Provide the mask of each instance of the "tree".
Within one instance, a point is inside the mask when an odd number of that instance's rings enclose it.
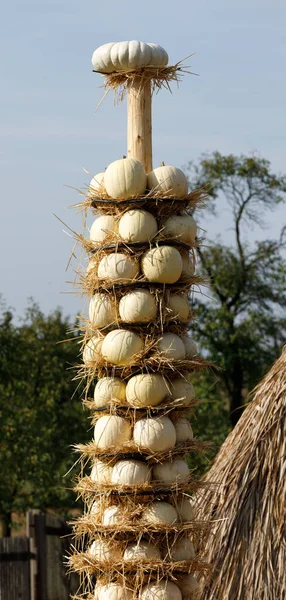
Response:
[[[75,456],[71,448],[71,444],[85,440],[91,435],[87,433],[87,421],[83,411],[76,383],[72,381],[73,373],[69,368],[77,363],[79,350],[76,333],[66,334],[71,327],[58,309],[46,318],[34,303],[27,309],[24,321],[18,325],[14,324],[12,311],[3,309],[0,325],[0,409],[1,431],[0,459],[1,463],[0,496],[0,510],[8,536],[11,528],[13,512],[23,512],[32,507],[43,509],[50,507],[64,511],[74,504],[75,498],[72,489],[72,476],[64,478],[65,473],[70,469],[75,461]],[[69,338],[74,338],[72,342],[58,343]]]
[[[222,370],[218,374],[229,399],[231,418],[233,426],[237,422],[244,404],[246,393],[255,385],[278,355],[285,340],[286,326],[285,308],[286,304],[286,263],[283,254],[286,243],[286,225],[282,228],[279,239],[250,242],[247,235],[248,228],[254,226],[263,227],[266,210],[275,210],[279,204],[285,200],[286,178],[272,174],[270,164],[267,160],[254,156],[222,156],[218,151],[211,155],[204,155],[198,165],[188,164],[192,187],[208,186],[212,200],[211,207],[215,215],[221,215],[218,206],[226,202],[231,209],[234,237],[232,245],[226,245],[220,240],[210,242],[198,252],[201,272],[207,275],[210,281],[210,297],[196,300],[198,314],[197,336],[202,347],[206,353]]]

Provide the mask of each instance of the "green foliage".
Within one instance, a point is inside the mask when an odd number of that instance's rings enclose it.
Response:
[[[65,473],[72,467],[75,456],[70,446],[76,442],[84,442],[87,438],[87,418],[83,411],[78,390],[72,381],[73,373],[69,368],[78,361],[78,353],[77,334],[71,333],[72,342],[58,343],[67,339],[67,331],[71,326],[58,310],[45,318],[37,306],[33,304],[28,308],[24,321],[18,325],[14,324],[11,311],[3,310],[0,326],[0,401],[1,439],[0,454],[1,468],[0,491],[0,511],[8,527],[11,523],[11,513],[25,511],[30,507],[43,509],[49,507],[65,510],[74,505],[75,499],[72,490],[71,476],[64,478]]]

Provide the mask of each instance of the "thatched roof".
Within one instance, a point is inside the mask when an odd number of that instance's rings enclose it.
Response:
[[[214,569],[211,580],[206,586],[202,596],[202,600],[281,600],[286,598],[286,388],[286,347],[284,352],[254,391],[253,400],[248,406],[234,429],[227,438],[206,478],[215,485],[207,488],[200,500],[199,517],[219,520],[215,523],[212,535],[208,537],[205,548],[206,558],[212,561]]]

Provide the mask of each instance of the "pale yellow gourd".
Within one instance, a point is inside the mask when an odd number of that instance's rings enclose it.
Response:
[[[89,317],[91,325],[95,328],[102,328],[108,326],[112,324],[116,321],[117,315],[117,309],[115,301],[112,296],[104,293],[96,293],[91,299],[89,305]]]
[[[176,458],[172,462],[167,461],[165,462],[156,464],[153,468],[153,478],[167,485],[171,485],[175,483],[184,483],[188,481],[190,477],[190,471],[187,463],[184,459]]]
[[[185,418],[181,417],[177,419],[177,420],[174,424],[176,432],[176,443],[178,443],[193,440],[194,435],[193,434],[192,428],[189,421]]]
[[[195,519],[195,514],[194,501],[191,496],[185,495],[178,501],[177,505],[176,503],[176,508],[181,521],[186,522],[191,521]]]
[[[167,358],[173,360],[181,360],[185,358],[186,352],[185,347],[181,338],[175,334],[171,333],[166,333],[158,340],[157,347],[162,357]]]
[[[189,600],[190,598],[194,598],[196,599],[200,597],[201,587],[199,583],[195,577],[191,574],[181,575],[178,582],[180,587],[181,593],[182,591],[183,600]]]
[[[157,406],[162,402],[168,393],[168,388],[163,376],[156,374],[139,374],[130,378],[126,387],[126,397],[127,403],[134,407],[138,407]]]
[[[193,340],[187,336],[183,336],[182,339],[185,349],[186,353],[186,358],[193,358],[197,356],[198,354],[197,346]]]
[[[177,540],[174,545],[171,546],[169,552],[171,560],[176,561],[185,561],[185,560],[189,561],[195,557],[195,550],[193,544],[188,538],[184,537]]]
[[[176,435],[175,428],[171,420],[165,416],[152,418],[142,418],[135,423],[133,433],[133,439],[138,448],[147,449],[152,452],[162,452],[174,448],[176,441]]]
[[[147,242],[153,239],[157,233],[158,229],[157,223],[155,217],[150,213],[146,211],[133,209],[124,213],[119,222],[118,231],[121,238],[127,242]]]
[[[108,377],[103,377],[98,380],[94,390],[94,402],[96,407],[100,408],[109,405],[113,401],[124,404],[126,400],[126,385],[124,381],[118,378]]]
[[[123,322],[138,323],[148,322],[153,320],[156,318],[158,309],[154,295],[147,290],[140,289],[136,289],[129,292],[122,297],[119,303],[119,313]]]
[[[149,482],[151,478],[151,470],[149,466],[138,460],[131,459],[129,460],[119,460],[114,466],[112,471],[111,480],[112,483],[118,485],[140,485]]]
[[[139,265],[137,261],[129,256],[122,253],[112,253],[104,256],[99,263],[98,268],[98,275],[99,279],[107,280],[112,281],[118,283],[122,283],[133,280],[140,272]]]
[[[118,229],[118,224],[114,216],[110,215],[102,215],[94,220],[91,226],[90,231],[90,240],[97,244],[102,244],[106,239],[111,237]]]
[[[181,377],[172,381],[170,385],[171,394],[174,399],[178,399],[184,405],[188,406],[195,397],[195,389],[192,383],[188,381]]]
[[[93,69],[98,72],[105,73],[110,73],[118,71],[127,71],[146,66],[164,67],[168,62],[168,54],[162,47],[156,44],[137,41],[125,41],[121,42],[113,42],[102,45],[94,51],[92,58]]]
[[[91,363],[96,360],[98,360],[101,355],[101,350],[104,337],[98,335],[98,336],[94,335],[96,336],[92,336],[85,346],[83,350],[83,361],[88,367],[89,363]]]
[[[155,501],[148,505],[143,509],[141,519],[145,522],[152,524],[172,524],[178,522],[178,514],[176,509],[170,504],[166,502],[162,501]]]
[[[100,449],[105,450],[111,447],[120,445],[130,440],[132,435],[131,425],[127,420],[117,415],[104,415],[97,420],[94,429],[94,439],[96,446]]]
[[[140,600],[182,600],[182,596],[180,590],[176,584],[171,581],[167,580],[162,580],[157,583],[155,582],[148,583],[143,589],[140,595]]]
[[[97,538],[91,545],[87,551],[90,557],[95,560],[100,562],[107,561],[112,561],[116,562],[122,559],[122,552],[119,546],[117,546],[114,542],[110,543],[103,538]]]
[[[182,278],[189,279],[195,276],[195,261],[192,255],[189,254],[189,252],[183,251],[181,251],[182,265]]]
[[[163,283],[175,283],[180,278],[182,271],[182,261],[181,256],[178,250],[170,246],[160,246],[147,251],[143,256],[141,263],[141,268],[144,275],[148,281]]]
[[[95,196],[96,192],[100,191],[103,192],[104,190],[104,172],[100,172],[95,175],[91,180],[89,186],[88,195],[91,196]]]
[[[114,505],[105,509],[103,513],[102,521],[103,525],[108,526],[114,525],[121,524],[124,522],[124,514],[120,506],[116,505]]]
[[[186,196],[188,192],[188,183],[187,179],[185,175],[179,168],[172,166],[167,166],[163,165],[155,169],[148,174],[147,182],[147,186],[149,190],[153,190],[156,194],[160,193],[167,194],[171,197],[182,198]]]
[[[145,542],[139,542],[128,545],[123,555],[123,560],[128,561],[144,561],[161,560],[161,555],[159,549],[153,544]]]
[[[193,244],[195,240],[197,233],[197,226],[195,221],[191,215],[174,215],[165,220],[163,232],[168,239],[170,237],[189,244]]]
[[[96,483],[101,484],[109,484],[111,480],[112,471],[112,467],[107,463],[98,459],[94,461],[90,475],[91,480]]]
[[[168,300],[166,304],[166,308],[169,309],[167,313],[168,318],[175,319],[184,322],[188,320],[190,310],[188,297],[187,294],[170,294]]]
[[[124,586],[117,583],[109,583],[104,585],[97,584],[94,590],[94,600],[133,600],[134,596],[132,591]]]
[[[146,173],[142,164],[137,160],[130,158],[125,158],[112,162],[107,168],[104,175],[104,181],[106,192],[111,198],[124,200],[140,196],[145,192],[147,181]]]
[[[101,351],[103,359],[109,363],[115,365],[122,366],[130,364],[133,361],[144,351],[144,343],[140,336],[133,332],[122,329],[115,329],[106,335],[102,344]]]

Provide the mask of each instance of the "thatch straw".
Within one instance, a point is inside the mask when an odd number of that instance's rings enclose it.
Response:
[[[203,596],[203,600],[254,600],[281,600],[286,598],[286,579],[285,575],[286,555],[285,499],[286,495],[286,347],[281,356],[253,392],[253,399],[226,440],[205,480],[217,485],[216,491],[206,489],[199,501],[199,513],[202,519],[214,518],[222,520],[214,529],[205,546],[206,556],[215,564],[211,580],[206,585]]]

